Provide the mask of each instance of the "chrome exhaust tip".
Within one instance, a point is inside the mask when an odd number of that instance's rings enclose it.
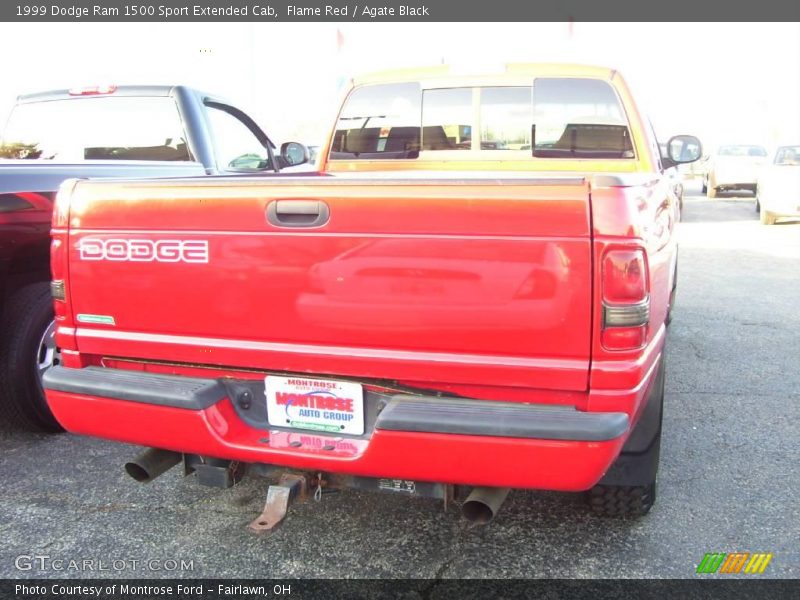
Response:
[[[151,448],[141,453],[135,458],[124,465],[125,470],[127,474],[137,481],[143,483],[148,483],[182,461],[182,455],[178,453],[161,449]]]
[[[477,487],[473,489],[465,501],[462,506],[462,514],[468,520],[477,524],[486,524],[493,520],[510,492],[510,488]]]

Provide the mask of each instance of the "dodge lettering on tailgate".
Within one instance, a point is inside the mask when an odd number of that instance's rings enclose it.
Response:
[[[127,239],[113,238],[109,239],[95,238],[82,238],[79,247],[79,255],[81,260],[90,261],[98,261],[102,260],[115,261],[147,262],[151,261],[164,262],[209,263],[208,240],[176,240],[172,239],[155,241],[142,239]]]

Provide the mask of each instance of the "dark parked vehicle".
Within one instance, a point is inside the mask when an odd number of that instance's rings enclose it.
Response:
[[[42,373],[63,359],[54,342],[55,325],[51,300],[49,255],[51,216],[55,194],[63,181],[73,178],[138,178],[171,177],[276,171],[306,162],[309,154],[301,144],[284,144],[280,150],[247,114],[224,100],[183,86],[111,86],[57,91],[20,96],[5,126],[0,147],[0,169],[0,374],[0,407],[5,421],[44,431],[57,431],[61,429],[46,404],[41,384]]]

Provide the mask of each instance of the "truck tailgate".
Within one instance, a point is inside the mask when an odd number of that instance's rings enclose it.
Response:
[[[269,371],[397,380],[433,384],[480,384],[580,391],[587,388],[590,352],[592,267],[588,184],[580,177],[517,179],[360,179],[318,178],[217,179],[128,183],[84,182],[77,184],[70,204],[69,296],[77,343],[80,353]]]

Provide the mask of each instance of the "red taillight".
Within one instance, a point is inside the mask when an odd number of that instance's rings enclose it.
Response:
[[[650,310],[648,273],[646,256],[642,249],[611,249],[603,256],[601,282],[602,306],[601,345],[608,350],[631,350],[640,348],[646,344]]]
[[[117,89],[117,85],[101,85],[97,86],[90,86],[79,88],[74,88],[69,90],[69,95],[75,96],[92,95],[101,95],[114,93]]]
[[[603,282],[603,300],[610,304],[639,302],[647,298],[647,284],[646,261],[642,250],[611,250],[604,256],[602,272]]]
[[[635,327],[609,327],[602,330],[601,338],[601,342],[604,348],[608,350],[628,350],[642,347],[646,343],[647,331],[647,324]]]

